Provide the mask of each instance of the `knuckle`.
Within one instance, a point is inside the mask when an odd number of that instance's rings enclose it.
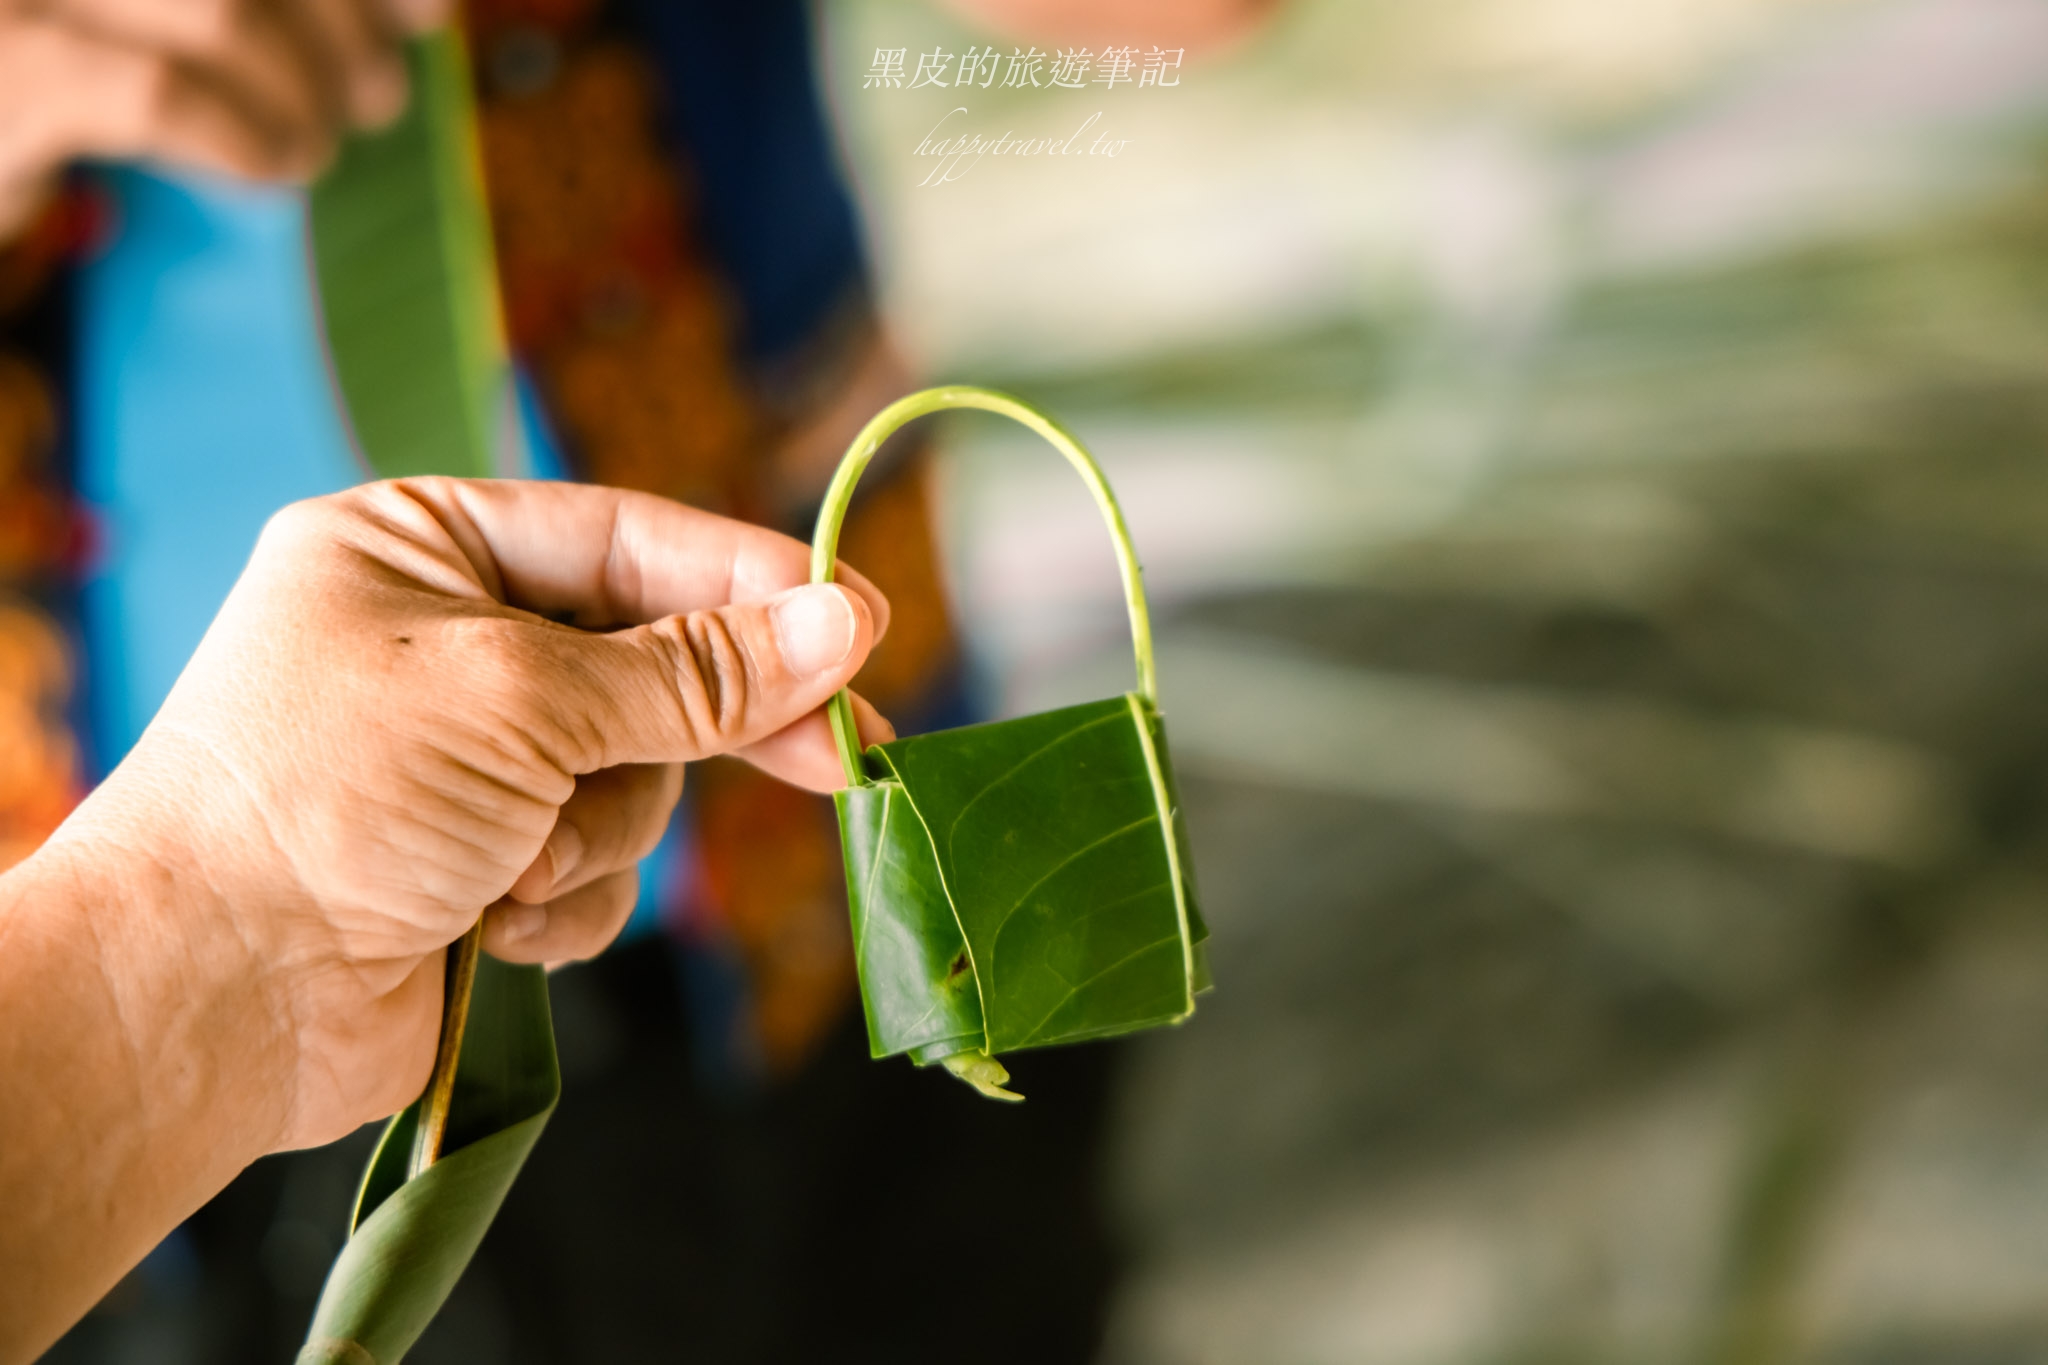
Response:
[[[288,503],[270,516],[261,534],[264,538],[294,541],[323,533],[330,528],[334,518],[336,500],[332,498],[311,498]]]
[[[557,648],[549,633],[556,628],[508,616],[476,615],[455,618],[445,629],[451,656],[479,713],[505,740],[542,765],[564,775],[585,769],[598,740],[590,725],[565,699],[583,695],[590,687],[580,676],[575,653]]]
[[[745,650],[724,614],[709,609],[675,619],[673,628],[658,634],[673,645],[675,672],[682,703],[691,716],[693,730],[702,737],[729,740],[745,731],[752,709],[752,681]]]
[[[289,559],[301,558],[315,549],[344,541],[350,516],[347,504],[341,497],[330,496],[303,500],[285,505],[269,517],[259,535],[257,551],[265,556],[283,554]]]
[[[671,618],[652,624],[647,636],[658,674],[664,683],[655,704],[670,712],[676,731],[690,748],[701,750],[712,736],[705,734],[705,712],[697,662],[678,620]]]
[[[330,499],[364,521],[387,529],[409,540],[423,541],[433,537],[441,524],[435,510],[449,505],[449,479],[412,477],[374,481],[331,495]]]

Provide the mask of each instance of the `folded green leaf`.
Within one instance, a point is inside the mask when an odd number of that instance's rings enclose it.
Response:
[[[1010,416],[1040,432],[1074,463],[1100,504],[1118,552],[1133,630],[1139,690],[1119,698],[1003,722],[899,739],[854,758],[852,712],[842,692],[829,711],[851,785],[836,795],[857,961],[872,1056],[906,1053],[920,1065],[937,1061],[991,1098],[1015,1099],[997,1053],[1123,1034],[1187,1018],[1210,980],[1186,837],[1161,719],[1154,704],[1150,636],[1140,574],[1121,515],[1098,466],[1073,437],[1020,399],[958,385],[915,394],[887,408],[857,437],[827,495],[813,549],[813,579],[829,579],[840,520],[865,463],[894,430],[920,415],[952,407],[976,407]]]
[[[1013,720],[897,740],[866,754],[873,783],[838,793],[856,953],[873,1056],[907,1052],[921,1063],[972,1050],[985,1055],[1126,1033],[1187,1018],[1206,979],[1203,927],[1184,868],[1184,836],[1157,715],[1134,693],[1119,698]]]
[[[395,1365],[424,1331],[471,1259],[559,1097],[560,1084],[544,972],[540,967],[508,965],[486,957],[478,965],[443,1157],[409,1182],[404,1175],[420,1104],[416,1103],[390,1121],[366,1172],[348,1242],[333,1267],[319,1303],[298,1365]]]

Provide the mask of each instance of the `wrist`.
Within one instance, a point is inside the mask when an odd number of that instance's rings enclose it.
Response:
[[[221,879],[176,832],[147,829],[123,818],[114,793],[102,788],[38,852],[12,874],[47,911],[66,916],[106,994],[135,1105],[138,1128],[159,1151],[179,1135],[206,1130],[235,1135],[228,1143],[213,1142],[205,1164],[226,1168],[221,1180],[276,1147],[289,1122],[295,1075],[292,1032],[272,958],[239,920]]]
[[[163,1237],[275,1142],[291,1097],[288,1066],[249,969],[249,954],[206,902],[204,884],[108,830],[108,806],[90,801],[41,850],[0,878],[0,1069],[8,1099],[0,1166],[0,1360],[33,1358]]]

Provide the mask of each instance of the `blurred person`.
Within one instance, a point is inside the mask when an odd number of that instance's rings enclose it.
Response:
[[[446,17],[446,4],[326,0],[303,6],[222,0],[64,0],[0,11],[0,275],[0,712],[10,760],[0,779],[0,861],[24,857],[137,741],[190,655],[265,519],[286,502],[346,488],[365,474],[332,408],[305,271],[301,200],[214,177],[299,183],[319,171],[343,133],[394,118],[405,98],[398,41]],[[875,310],[857,220],[817,87],[809,10],[797,0],[738,6],[695,0],[477,0],[467,8],[505,313],[519,373],[521,468],[659,494],[788,531],[806,531],[835,458],[863,419],[913,385]],[[598,1010],[622,1013],[628,1037],[667,1041],[620,1063],[640,1087],[672,1084],[677,1051],[693,1093],[741,1125],[696,1168],[669,1173],[676,1201],[713,1188],[758,1245],[734,1273],[758,1289],[828,1272],[820,1228],[869,1221],[872,1212],[793,1192],[838,1183],[818,1164],[856,1119],[870,1135],[960,1132],[1042,1170],[1048,1194],[1018,1233],[1017,1258],[1039,1262],[1046,1322],[1063,1321],[1038,1354],[1085,1352],[1105,1295],[1110,1258],[1089,1182],[1105,1080],[1100,1057],[1075,1053],[1042,1064],[1074,1073],[1067,1147],[1048,1153],[1044,1109],[995,1133],[979,1112],[865,1072],[833,820],[827,806],[735,764],[703,769],[647,869],[626,952],[607,965]],[[913,432],[869,474],[841,542],[895,603],[894,629],[862,673],[861,688],[913,729],[973,720],[932,537],[926,450]],[[269,1163],[193,1226],[207,1295],[237,1303],[243,1333],[221,1357],[294,1332],[318,1280],[280,1270],[275,1244],[299,1177]],[[1235,39],[1272,6],[1247,0],[1050,5],[1022,0],[959,0],[972,20],[1046,41],[1146,40],[1198,48]],[[615,1320],[644,1296],[626,1271],[676,1249],[650,1230],[620,1244],[618,1265],[587,1259],[591,1300],[563,1317]],[[574,1196],[550,1196],[549,1153],[576,1149],[571,1102],[504,1220],[546,1242]],[[480,1278],[569,1273],[489,1263],[517,1255],[510,1233],[487,1242]],[[701,1111],[645,1116],[651,1133],[706,1129]],[[743,1316],[759,1295],[706,1292],[705,1309]],[[493,1312],[515,1319],[542,1310],[510,1294]],[[138,162],[64,176],[77,158]],[[763,1321],[744,1331],[787,1337],[790,1324]]]

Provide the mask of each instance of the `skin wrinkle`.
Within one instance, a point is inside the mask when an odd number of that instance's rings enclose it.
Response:
[[[545,680],[535,686],[531,674],[525,680],[531,689],[527,700],[536,720],[545,722],[551,737],[521,731],[539,757],[567,780],[567,788],[558,806],[573,797],[578,777],[610,766],[594,715],[564,711],[559,698],[602,690],[609,684],[594,655],[580,648],[585,643],[576,629],[541,620],[537,623],[536,654],[545,661]]]
[[[182,724],[176,714],[160,714],[151,727],[161,723],[166,740],[185,740],[188,751],[198,751],[202,768],[208,766],[221,773],[248,798],[248,804],[255,808],[254,814],[272,850],[300,875],[304,872],[278,832],[274,819],[279,812],[275,804],[265,799],[262,785],[224,754],[221,747],[210,743],[206,737]]]
[[[360,822],[366,831],[381,827],[393,829],[394,873],[412,883],[409,889],[385,884],[388,879],[371,873],[366,884],[345,888],[350,894],[346,906],[331,900],[311,908],[328,922],[335,947],[352,956],[361,956],[359,941],[366,932],[353,924],[358,917],[372,924],[391,919],[402,903],[409,909],[438,902],[481,905],[494,897],[487,887],[465,877],[460,886],[450,883],[450,843],[470,853],[489,846],[414,821],[417,809],[404,799],[392,800],[365,794],[363,799],[373,803]],[[422,915],[406,921],[407,927],[441,937],[440,947],[460,934],[462,924],[451,929]],[[381,812],[389,816],[371,819]]]
[[[278,989],[274,984],[266,983],[264,1012],[277,1027],[279,1038],[296,1036],[305,1025],[292,992]],[[244,958],[252,964],[262,961],[262,951],[241,916],[230,914],[223,917],[243,950]],[[285,1116],[279,1131],[283,1131],[298,1110],[299,1084],[294,1074],[285,1106]],[[217,903],[226,904],[228,892],[218,881],[212,869],[202,868],[199,873],[205,880]],[[261,974],[250,973],[259,979]]]
[[[325,509],[302,513],[303,504],[293,504],[271,518],[294,543],[317,544],[323,536],[335,541],[344,558],[359,567],[359,571],[410,596],[455,599],[450,605],[500,600],[453,528],[436,516],[432,505],[399,489],[394,497],[383,497],[377,488],[364,495],[361,517],[339,516]],[[416,519],[402,514],[407,508],[420,514]],[[395,510],[386,505],[395,500],[402,505]],[[393,554],[394,547],[402,547],[404,554]],[[337,523],[331,532],[324,522]],[[301,529],[302,520],[313,524]]]
[[[488,770],[485,764],[451,749],[442,756],[442,763],[489,786],[521,799],[513,808],[539,803],[558,808],[573,795],[577,785],[574,765],[561,750],[579,748],[578,741],[551,744],[532,727],[515,723],[509,726],[491,725],[469,729],[488,754],[508,760],[516,771],[516,778],[502,777]],[[519,700],[545,705],[549,698],[550,688],[533,688],[529,680],[516,676],[508,682],[515,706]],[[574,728],[549,715],[552,727],[567,732]],[[568,681],[587,686],[590,680],[581,678]],[[546,783],[545,790],[534,790],[531,783]],[[495,810],[482,813],[495,817]]]
[[[637,608],[643,600],[644,581],[639,572],[637,557],[620,553],[624,547],[623,503],[615,503],[610,513],[604,560],[600,570],[599,597],[608,620],[604,624],[625,623],[631,619],[623,604],[630,602]]]
[[[474,828],[480,827],[485,832],[479,835],[459,830],[452,825],[429,823],[429,811],[442,812],[453,810],[466,814],[452,797],[437,793],[434,805],[429,808],[413,803],[388,803],[390,809],[401,814],[422,833],[432,836],[431,842],[453,843],[466,853],[488,855],[494,849],[488,832],[492,827],[491,822],[483,820],[467,822]],[[445,856],[446,850],[421,847],[419,853],[440,865],[453,861]],[[470,897],[466,890],[462,895],[465,900]]]
[[[479,588],[494,601],[510,604],[504,571],[468,500],[467,489],[453,481],[439,478],[403,479],[392,485],[394,493],[407,499],[446,537],[461,564],[476,575]]]
[[[528,718],[508,729],[494,725],[479,728],[494,751],[511,760],[525,774],[559,779],[561,795],[551,803],[560,806],[574,793],[576,776],[606,766],[594,720],[585,716],[581,725],[562,714],[557,699],[564,692],[582,694],[599,684],[589,660],[546,632],[568,632],[573,629],[537,619],[530,623],[496,618],[505,624],[493,627],[486,637],[495,643],[482,649],[485,657],[493,660],[492,685],[504,695],[482,709],[489,718],[508,715]]]
[[[689,646],[699,690],[710,713],[712,732],[723,737],[735,737],[742,730],[751,680],[743,652],[722,617],[698,613],[686,618],[684,637]]]
[[[527,818],[493,818],[463,793],[429,792],[425,798],[386,806],[398,818],[419,817],[423,832],[446,844],[453,844],[461,853],[475,858],[500,845],[506,831],[540,846],[554,826],[558,808],[536,802]],[[495,882],[463,881],[464,895],[472,888],[483,900],[493,899]],[[446,847],[421,851],[439,861],[448,860]]]
[[[110,967],[107,941],[99,922],[100,906],[89,903],[80,917],[91,943],[90,962],[118,1027],[116,1037],[127,1066],[122,1087],[130,1093],[136,1113],[148,1115],[151,1111],[143,1078],[147,1074],[141,1049],[123,992],[119,989]],[[142,1125],[146,1129],[152,1126],[147,1117]]]
[[[692,699],[705,697],[697,659],[684,635],[687,625],[685,618],[676,617],[657,623],[649,629],[647,637],[667,675],[677,680],[677,685],[663,699],[687,748],[694,752],[703,752],[707,750],[705,727],[692,705]],[[689,683],[695,677],[699,685],[693,688]]]
[[[416,804],[404,808],[407,814],[417,820],[424,834],[431,836],[431,843],[455,846],[461,853],[485,856],[494,850],[494,844],[489,835],[488,822],[465,819],[451,821],[434,819],[452,812],[459,817],[470,814],[452,800],[443,799],[426,808]],[[470,891],[468,879],[464,879],[461,890],[453,896],[443,895],[435,899],[491,899],[487,896]],[[437,863],[454,862],[445,847],[420,850]]]
[[[537,761],[523,767],[523,773],[536,782],[548,782],[548,790],[535,792],[493,772],[468,757],[452,752],[443,756],[438,766],[456,771],[487,792],[507,798],[500,804],[491,804],[471,794],[467,783],[461,793],[445,792],[441,794],[452,801],[458,799],[482,822],[502,822],[523,811],[545,809],[552,811],[567,802],[576,789],[575,777],[544,755],[541,744],[522,730],[513,732],[521,743],[510,742],[514,736],[481,735],[482,742],[517,764],[520,751],[530,752]]]

